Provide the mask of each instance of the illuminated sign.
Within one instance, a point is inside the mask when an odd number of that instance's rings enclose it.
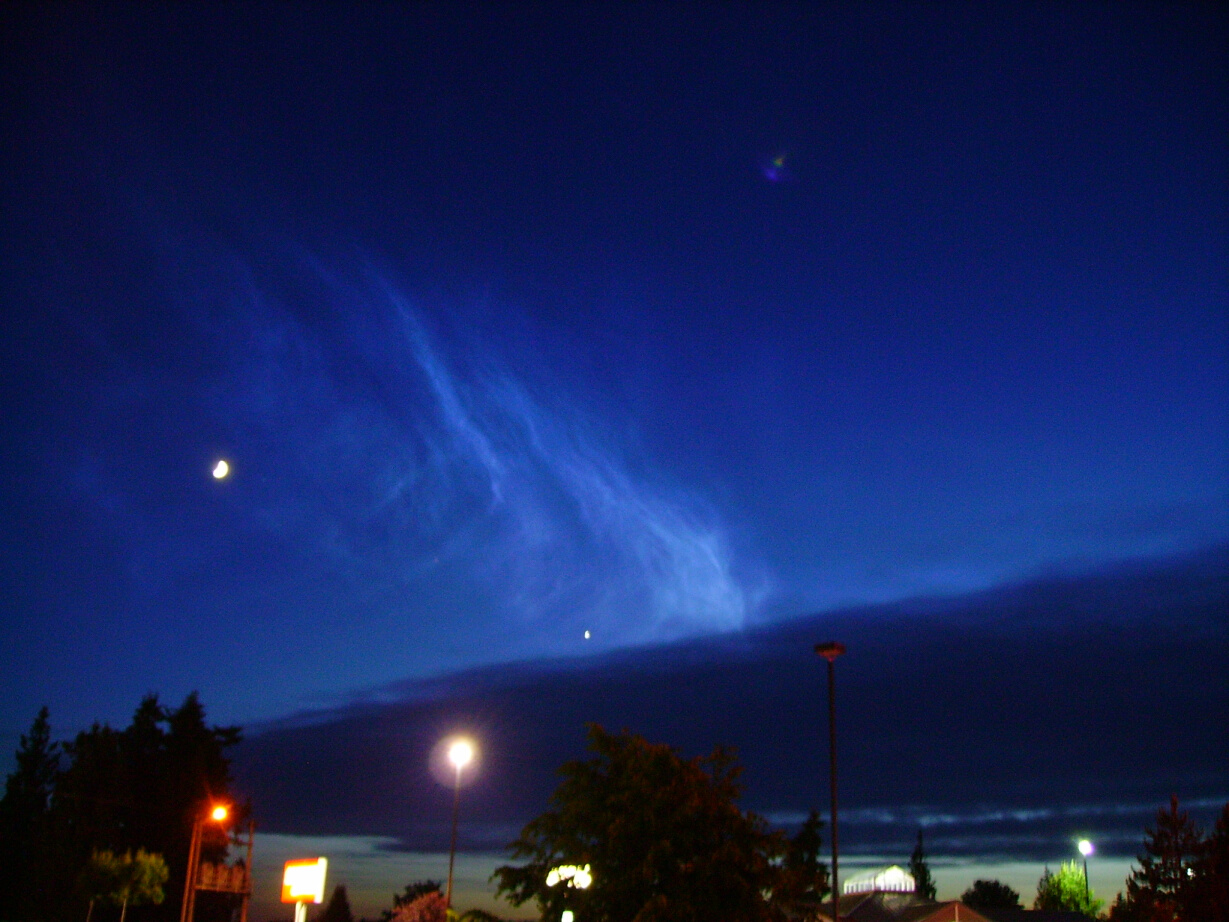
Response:
[[[583,889],[588,888],[592,882],[591,870],[589,864],[583,867],[573,866],[561,866],[553,868],[548,874],[546,880],[547,886],[552,887],[561,882],[566,882],[568,886]]]
[[[319,903],[323,901],[327,863],[327,859],[322,857],[315,859],[304,859],[288,861],[285,865],[281,897],[282,903],[303,903],[308,902]]]

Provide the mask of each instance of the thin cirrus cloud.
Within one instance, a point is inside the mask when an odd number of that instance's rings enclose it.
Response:
[[[592,631],[596,648],[658,641],[742,627],[753,601],[733,567],[732,555],[716,512],[695,493],[637,471],[592,416],[553,388],[547,401],[480,343],[444,348],[426,316],[390,281],[347,285],[333,279],[313,314],[278,309],[276,299],[250,292],[246,299],[247,350],[215,386],[215,407],[242,407],[238,427],[275,442],[288,455],[284,480],[272,486],[256,513],[265,527],[305,539],[369,583],[374,578],[401,587],[427,580],[472,593],[475,584],[500,614],[541,633]]]

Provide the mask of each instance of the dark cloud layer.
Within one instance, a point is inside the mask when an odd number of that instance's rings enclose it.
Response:
[[[1229,795],[1229,690],[1223,678],[1229,658],[1229,546],[1200,555],[1091,575],[1046,579],[968,597],[933,599],[812,616],[745,632],[582,661],[527,663],[381,689],[369,698],[255,729],[239,751],[237,769],[266,831],[312,834],[380,834],[398,837],[409,850],[445,845],[450,797],[426,769],[431,749],[444,734],[464,730],[482,740],[482,767],[464,796],[463,846],[472,849],[500,848],[547,803],[560,762],[582,755],[585,722],[625,728],[697,755],[719,744],[736,746],[745,767],[745,804],[788,826],[827,802],[824,667],[810,652],[815,641],[839,637],[850,651],[837,665],[841,793],[849,848],[900,852],[923,827],[935,853],[1046,859],[1064,856],[1075,832],[1096,832],[1107,853],[1132,854],[1156,807],[1175,792],[1205,818]]]

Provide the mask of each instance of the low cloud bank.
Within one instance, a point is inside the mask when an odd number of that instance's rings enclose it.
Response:
[[[815,641],[840,637],[850,650],[837,664],[842,839],[851,849],[907,855],[919,827],[934,854],[1056,861],[1068,856],[1072,836],[1096,835],[1105,854],[1133,855],[1157,809],[1175,792],[1205,824],[1229,795],[1229,753],[1223,729],[1229,721],[1229,690],[1218,677],[1229,655],[1229,547],[1196,557],[1080,578],[1053,579],[965,598],[924,601],[810,616],[760,629],[596,658],[475,670],[431,683],[410,683],[328,710],[253,729],[235,764],[263,827],[271,832],[392,836],[407,851],[446,848],[451,796],[428,769],[432,747],[446,734],[465,730],[481,742],[482,759],[462,794],[461,847],[484,852],[504,848],[525,822],[546,808],[562,761],[584,756],[584,724],[591,721],[671,743],[689,755],[735,745],[745,769],[744,804],[787,825],[827,803],[826,694],[822,662],[810,652]]]

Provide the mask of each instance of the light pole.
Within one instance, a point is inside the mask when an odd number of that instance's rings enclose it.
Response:
[[[474,752],[473,744],[466,740],[458,740],[449,747],[448,758],[456,769],[454,791],[451,840],[446,898],[446,909],[451,909],[451,897],[453,885],[453,875],[457,834],[459,803],[459,794],[462,769],[473,760]]]
[[[1094,848],[1091,842],[1087,839],[1081,839],[1078,843],[1078,849],[1083,857],[1086,895],[1086,905],[1091,901],[1088,873],[1088,856],[1093,853]]]
[[[815,653],[828,661],[828,684],[830,759],[832,863],[833,922],[839,922],[838,836],[837,817],[837,777],[835,703],[835,689],[834,664],[837,657],[845,653],[846,647],[839,642],[832,641],[815,645]]]
[[[181,911],[180,922],[193,922],[197,878],[199,871],[201,844],[204,822],[208,819],[220,823],[224,822],[229,815],[229,809],[224,805],[215,805],[205,814],[199,814],[194,818],[185,878],[185,888]]]

